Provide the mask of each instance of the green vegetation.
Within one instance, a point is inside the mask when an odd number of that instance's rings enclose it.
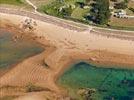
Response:
[[[84,23],[98,26],[103,27],[113,28],[116,29],[133,30],[133,25],[131,26],[129,22],[124,26],[123,27],[124,23],[122,26],[112,24],[110,24],[114,22],[110,20],[113,20],[111,16],[111,11],[115,11],[121,8],[125,9],[126,7],[127,9],[126,11],[128,13],[126,14],[133,15],[133,11],[132,6],[130,9],[130,4],[132,5],[133,4],[129,2],[131,1],[125,0],[120,0],[122,1],[116,0],[110,0],[110,3],[109,0],[56,0],[52,2],[46,5],[45,4],[38,8],[40,9],[37,9],[41,12],[46,13],[46,14],[54,16],[71,20],[78,22],[80,22]],[[112,4],[113,2],[115,6],[111,5],[113,6],[113,10],[110,11],[109,7],[112,1]],[[129,8],[127,8],[127,6],[128,4],[129,6]],[[131,27],[128,27],[129,26]]]
[[[126,9],[127,7],[127,3],[125,2],[119,2],[121,3],[116,3],[114,7],[116,9]]]
[[[0,4],[8,4],[19,5],[24,4],[24,0],[0,0]]]
[[[59,0],[55,1],[50,4],[41,6],[38,10],[47,14],[60,17],[62,18],[73,19],[77,19],[83,21],[85,20],[84,16],[88,13],[86,12],[89,12],[90,8],[90,5],[86,4],[87,0],[86,1],[84,0]]]
[[[107,24],[110,16],[109,4],[109,0],[95,0],[95,3],[92,4],[93,9],[92,7],[91,12],[91,16],[90,14],[91,20],[94,20],[92,21],[98,24]]]
[[[86,15],[89,11],[89,9],[83,9],[78,7],[72,12],[71,17],[76,19],[83,20],[84,19],[84,15],[85,17]]]
[[[109,2],[108,0],[95,0],[95,3],[92,4],[91,1],[93,0],[58,0],[51,3],[52,4],[45,5],[40,7],[39,11],[41,11],[47,14],[60,17],[63,18],[71,19],[79,21],[88,23],[93,22],[97,24],[107,24],[109,17],[110,17]]]
[[[29,83],[26,87],[26,92],[33,92],[46,91],[51,91],[47,88],[45,88],[38,86],[37,86],[31,83]]]
[[[130,7],[130,8],[127,9],[131,10],[134,14],[134,8]]]
[[[134,14],[134,10],[133,7],[134,3],[132,1],[128,0],[110,0],[110,3],[109,0],[38,0],[33,0],[33,1],[38,8],[38,12],[39,11],[43,13],[47,13],[46,14],[54,16],[71,20],[78,22],[80,22],[84,23],[98,26],[103,27],[107,27],[111,28],[122,29],[133,30],[133,24],[132,27],[129,23],[129,25],[126,23],[126,25],[122,24],[122,26],[118,25],[110,24],[108,23],[114,23],[112,17],[110,17],[111,15],[110,11],[113,11],[124,9],[128,15],[132,15]],[[20,5],[24,6],[27,5],[24,0],[0,0],[0,4],[5,4]],[[26,9],[31,9],[30,6],[26,7]],[[129,28],[128,26],[129,26],[131,27]],[[110,8],[110,10],[108,9]],[[109,6],[110,4],[110,7]],[[120,21],[120,18],[119,19]]]
[[[15,96],[3,96],[5,97],[1,97],[0,100],[13,100],[17,97]]]

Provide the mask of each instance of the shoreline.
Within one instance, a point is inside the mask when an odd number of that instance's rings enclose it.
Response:
[[[20,31],[21,32],[25,31],[24,32],[28,35],[29,32],[35,38],[34,42],[35,40],[46,47],[50,48],[44,52],[28,58],[23,61],[15,66],[15,67],[2,77],[0,77],[0,81],[1,81],[0,85],[4,85],[23,86],[27,85],[29,81],[30,81],[38,86],[45,87],[49,88],[50,90],[54,91],[58,94],[63,95],[62,91],[64,91],[59,87],[57,86],[56,81],[68,67],[74,63],[74,62],[81,61],[91,62],[104,65],[108,65],[112,64],[119,65],[130,65],[130,67],[128,66],[130,69],[134,69],[134,52],[132,47],[130,47],[134,45],[129,44],[129,42],[125,40],[117,40],[120,41],[117,46],[119,45],[119,46],[117,50],[120,50],[116,52],[116,49],[113,48],[106,44],[107,50],[103,48],[104,47],[99,45],[94,45],[93,46],[94,42],[99,41],[99,38],[106,39],[105,42],[110,38],[105,38],[101,36],[99,37],[98,35],[98,40],[93,41],[97,36],[93,37],[93,39],[91,38],[93,42],[88,48],[82,45],[86,44],[85,45],[92,41],[84,41],[83,43],[83,39],[89,39],[85,37],[87,36],[88,38],[88,32],[80,33],[75,32],[56,26],[47,23],[43,24],[43,22],[38,22],[38,26],[39,25],[35,31],[31,31],[31,32],[22,30],[19,26],[20,26],[21,20],[19,20],[23,17],[21,17],[17,19],[11,19],[16,17],[9,16],[12,18],[10,18],[6,16],[1,21],[1,25],[7,29],[11,30],[16,33]],[[79,45],[71,41],[75,40],[78,41],[76,39],[80,40],[81,44]],[[42,65],[42,61],[50,67],[51,68],[46,68]],[[111,38],[114,39],[110,42],[114,42],[115,45],[116,43],[116,39]],[[127,48],[126,49],[122,51],[119,47],[125,48]],[[63,38],[66,38],[65,37],[67,38],[63,41],[62,37]],[[122,66],[118,68],[126,68]],[[28,66],[29,69],[25,70]],[[75,34],[72,37],[71,34]],[[119,44],[123,45],[123,47],[121,46]],[[104,49],[99,49],[97,48],[102,48]],[[125,44],[126,47],[124,47],[124,44]],[[44,26],[42,25],[46,25],[46,27]],[[121,53],[118,52],[121,51]],[[59,30],[62,29],[64,30]],[[21,72],[24,71],[23,73]],[[31,72],[30,74],[28,73]],[[20,76],[22,77],[17,77]],[[13,79],[14,81],[11,80]]]
[[[48,40],[54,45],[59,48],[61,47],[67,49],[78,50],[82,52],[86,52],[90,50],[106,50],[112,52],[120,53],[121,54],[125,54],[134,55],[134,41],[129,40],[130,37],[132,40],[134,37],[130,35],[131,36],[127,37],[123,35],[124,38],[120,38],[119,39],[118,35],[114,34],[114,30],[112,34],[116,35],[114,37],[109,35],[110,36],[103,36],[103,34],[101,34],[103,31],[96,34],[96,29],[93,29],[92,28],[82,32],[79,32],[71,30],[49,23],[43,22],[38,20],[32,19],[32,20],[36,21],[37,25],[35,28],[36,29],[32,32],[36,33],[37,36],[45,37]],[[17,15],[5,14],[1,14],[1,20],[3,19],[7,19],[9,22],[13,23],[18,26],[19,24],[19,27],[26,18],[28,18],[29,17],[25,17]],[[123,39],[125,38],[129,38],[127,39]],[[10,18],[8,17],[9,15],[10,17]],[[103,33],[106,34],[108,33]],[[130,33],[133,34],[134,34],[134,33]],[[113,45],[108,45],[111,44]],[[93,31],[95,30],[95,32]],[[55,33],[55,37],[54,35]]]
[[[88,55],[85,54],[85,58],[84,56],[83,59],[78,59],[77,55],[76,57],[73,56],[76,56],[72,54],[72,55],[74,58],[69,61],[66,62],[58,73],[55,78],[55,83],[61,75],[64,74],[65,71],[69,69],[74,65],[81,62],[85,62],[85,63],[93,65],[97,67],[98,68],[103,68],[110,69],[108,68],[117,69],[132,70],[134,69],[134,63],[131,64],[115,62],[112,62],[108,61],[110,62],[105,61],[107,62],[103,61],[101,63],[101,59],[100,61],[98,60],[92,60],[92,57]],[[82,54],[80,55],[79,56],[79,57],[84,55]],[[124,56],[126,56],[125,54]],[[115,55],[114,56],[115,58]]]
[[[110,27],[102,26],[94,25],[83,23],[80,21],[76,21],[62,18],[54,16],[48,15],[50,14],[45,14],[45,13],[43,14],[39,12],[35,11],[34,13],[34,11],[32,12],[24,10],[19,9],[21,10],[19,11],[23,13],[18,13],[18,15],[30,17],[31,18],[36,19],[40,18],[40,21],[44,21],[54,24],[56,21],[56,25],[59,26],[70,29],[70,30],[79,31],[83,31],[90,27],[95,28],[102,29],[110,31],[115,31],[119,32],[117,31],[126,32],[133,32],[134,30],[129,27],[131,29],[126,29],[128,28],[126,27],[123,28],[127,28],[125,29],[122,28],[124,27],[114,26],[116,27],[112,26]],[[13,10],[12,12],[9,8],[1,7],[0,8],[0,13],[2,13],[15,14],[16,11],[17,13],[17,10],[15,9],[11,9]],[[44,17],[47,19],[43,20],[43,18]],[[35,15],[36,17],[33,16]],[[51,19],[52,21],[49,20]],[[68,27],[63,27],[66,26]]]
[[[23,59],[11,64],[7,66],[3,67],[0,68],[0,77],[5,76],[3,75],[7,73],[14,68],[16,66],[22,62],[26,59],[31,58],[29,57],[33,57],[45,51],[46,47],[42,44],[37,41],[33,40],[33,37],[29,35],[28,34],[28,39],[29,37],[30,41],[36,42],[35,43],[40,45],[40,47],[44,49],[44,50],[38,53],[34,54],[32,54]],[[23,33],[24,36],[26,34],[22,32],[17,31],[19,30],[18,29],[14,29],[4,28],[0,26],[0,31],[5,32],[11,32],[12,36],[12,40],[10,40],[15,42],[13,38],[13,37],[17,36],[18,37],[21,39],[27,40],[27,36],[26,38],[24,37],[20,38]]]

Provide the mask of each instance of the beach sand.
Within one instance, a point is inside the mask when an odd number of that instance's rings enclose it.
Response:
[[[0,13],[1,14],[0,18],[1,28],[4,28],[14,32],[17,34],[22,33],[22,32],[26,34],[31,36],[33,40],[34,39],[46,47],[45,51],[40,54],[34,56],[27,59],[16,65],[13,69],[9,71],[1,77],[0,78],[0,87],[9,86],[20,87],[24,89],[25,91],[25,86],[26,86],[30,83],[41,87],[50,89],[49,93],[47,92],[50,96],[51,97],[56,98],[57,95],[58,100],[62,99],[62,98],[66,97],[66,93],[63,89],[56,85],[56,81],[63,72],[67,69],[69,65],[75,62],[83,60],[89,62],[102,65],[109,65],[121,66],[122,64],[122,68],[127,68],[124,66],[130,66],[128,67],[134,69],[134,41],[132,40],[124,39],[116,37],[105,36],[97,34],[94,33],[92,27],[89,27],[89,29],[80,32],[61,27],[56,25],[41,21],[32,19],[34,22],[35,20],[37,24],[36,27],[35,25],[33,30],[29,30],[22,28],[22,24],[23,24],[26,18],[21,16],[17,15],[6,14]],[[0,96],[15,95],[20,95],[24,95],[29,97],[29,93],[25,93],[24,91],[20,91],[16,94],[16,92],[12,89],[0,88]],[[8,92],[9,90],[12,91],[12,95]],[[21,98],[17,100],[23,100],[21,96]],[[35,92],[34,95],[36,94]]]

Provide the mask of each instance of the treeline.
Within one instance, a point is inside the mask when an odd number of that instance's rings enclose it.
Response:
[[[93,21],[94,23],[99,24],[107,24],[110,16],[109,4],[109,0],[93,0],[96,2],[92,3],[92,10],[91,8],[89,19]]]

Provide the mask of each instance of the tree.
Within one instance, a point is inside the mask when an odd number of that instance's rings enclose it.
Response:
[[[134,14],[134,8],[130,7],[130,8],[127,9],[131,10]]]
[[[119,2],[121,3],[116,3],[114,6],[115,9],[126,9],[127,7],[127,3],[125,2]]]
[[[66,7],[68,8],[63,8],[61,12],[61,14],[64,16],[62,17],[67,17],[71,16],[72,12],[72,11],[71,7]]]
[[[109,1],[116,2],[117,2],[117,0],[111,0]]]
[[[92,20],[94,23],[101,24],[107,24],[108,21],[110,16],[109,4],[109,0],[95,0],[95,3],[91,5],[94,7],[92,8],[91,13]]]

